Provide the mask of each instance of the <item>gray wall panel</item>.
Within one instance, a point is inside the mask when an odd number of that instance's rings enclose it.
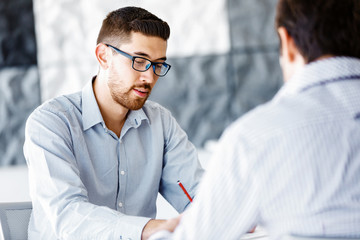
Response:
[[[230,76],[228,74],[229,59],[228,55],[210,55],[187,58],[176,58],[169,59],[173,66],[168,75],[164,78],[159,80],[152,94],[151,99],[158,102],[168,108],[176,118],[180,125],[184,128],[195,145],[200,146],[208,139],[218,138],[224,128],[229,122],[228,116],[229,90],[228,80]]]
[[[232,64],[234,72],[232,78],[233,76],[231,95],[231,105],[229,114],[230,114],[232,118],[237,118],[255,107],[271,99],[278,90],[282,84],[282,75],[278,60],[278,52],[276,48],[272,51],[263,51],[243,53],[234,53],[232,56]]]
[[[0,165],[7,165],[22,164],[26,162],[23,156],[24,131],[25,121],[29,115],[40,102],[40,97],[38,75],[38,71],[36,66],[8,67],[0,69]]]
[[[40,104],[40,91],[38,70],[37,67],[36,42],[34,30],[34,20],[31,0],[8,0],[0,2],[0,100],[0,166],[19,164],[24,164],[25,160],[23,156],[24,128],[26,119],[33,109]]]
[[[0,67],[9,66],[35,65],[37,61],[36,54],[36,45],[34,27],[34,20],[32,8],[32,0],[1,0],[0,5]]]
[[[228,12],[230,27],[230,35],[233,49],[254,48],[258,48],[260,47],[278,45],[277,33],[276,33],[274,25],[275,15],[275,11],[277,0],[228,0]]]

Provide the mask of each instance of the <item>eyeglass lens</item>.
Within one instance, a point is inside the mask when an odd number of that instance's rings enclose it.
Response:
[[[168,65],[164,63],[153,63],[149,60],[141,57],[133,57],[133,68],[138,71],[144,71],[148,70],[153,64],[153,69],[156,75],[163,76],[166,74],[169,69],[169,65]]]

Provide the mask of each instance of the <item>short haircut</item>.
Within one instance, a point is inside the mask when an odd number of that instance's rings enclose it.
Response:
[[[145,35],[159,37],[165,40],[168,40],[170,33],[170,29],[168,24],[153,14],[142,8],[136,7],[125,7],[114,11],[110,12],[107,16],[103,21],[97,40],[97,44],[102,43],[112,44],[119,45],[125,43],[129,41],[131,32],[139,32]]]
[[[347,56],[360,58],[360,0],[279,0],[277,8],[276,20],[275,21],[276,28],[281,27],[285,27],[291,37],[294,39],[296,46],[307,63],[311,62],[324,55],[329,54],[337,56]]]

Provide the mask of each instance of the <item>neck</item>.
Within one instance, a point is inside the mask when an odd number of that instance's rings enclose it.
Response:
[[[104,121],[108,129],[112,130],[119,138],[120,136],[121,130],[124,124],[129,110],[116,102],[115,102],[111,96],[110,91],[108,87],[106,79],[102,78],[98,75],[93,83],[94,94]]]
[[[317,61],[322,60],[328,58],[335,57],[335,55],[328,54],[324,55],[323,55],[313,61]]]

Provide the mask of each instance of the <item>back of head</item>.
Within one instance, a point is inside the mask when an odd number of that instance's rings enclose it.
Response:
[[[170,29],[167,23],[162,20],[146,10],[138,7],[126,7],[110,12],[107,16],[103,21],[97,40],[97,44],[102,43],[125,43],[129,41],[131,32],[139,32],[149,36],[154,36],[159,37],[165,40],[169,39],[170,33]]]
[[[360,58],[360,0],[279,0],[277,8],[276,23],[276,27],[285,27],[289,34],[294,40],[297,47],[307,63],[311,62],[324,55],[347,56]]]

